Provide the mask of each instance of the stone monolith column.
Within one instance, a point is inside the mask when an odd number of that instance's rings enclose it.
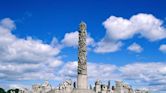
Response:
[[[87,35],[86,28],[86,24],[83,22],[81,22],[79,26],[79,35],[78,48],[79,52],[78,53],[78,67],[77,72],[78,70],[77,84],[77,88],[80,89],[86,89],[88,88],[87,79],[87,65],[86,50],[86,33]]]

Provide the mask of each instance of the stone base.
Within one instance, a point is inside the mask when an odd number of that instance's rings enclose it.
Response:
[[[93,90],[87,89],[73,89],[72,93],[95,93]]]
[[[80,89],[88,89],[88,87],[87,84],[88,86],[87,81],[87,75],[79,74],[78,73],[77,80],[77,88]]]
[[[88,89],[76,89],[78,88],[74,89],[73,88],[72,92],[68,92],[70,91],[66,92],[68,91],[58,90],[54,89],[46,93],[95,93],[95,91]]]

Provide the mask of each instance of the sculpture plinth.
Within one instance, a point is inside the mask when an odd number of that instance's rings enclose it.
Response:
[[[83,22],[81,22],[79,28],[79,34],[78,49],[78,65],[77,72],[78,70],[77,83],[77,88],[72,91],[72,93],[94,93],[94,91],[89,89],[88,88],[87,69],[87,65],[86,50],[87,52],[86,47],[86,34],[87,36],[86,28],[86,24]]]
[[[86,48],[86,34],[87,36],[86,28],[86,24],[83,22],[81,22],[79,28],[79,34],[78,49],[78,60],[77,75],[78,73],[77,78],[77,88],[76,86],[76,82],[74,82],[74,88],[70,85],[72,85],[69,79],[69,81],[66,81],[56,89],[54,89],[48,92],[49,93],[95,93],[94,90],[90,89],[88,89],[88,83],[87,68],[87,59],[86,54],[87,56],[86,51],[87,51]]]

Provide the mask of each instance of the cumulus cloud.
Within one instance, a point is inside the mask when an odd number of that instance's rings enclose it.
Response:
[[[66,33],[63,40],[61,41],[63,45],[70,47],[74,47],[78,46],[78,31],[76,31],[74,32]],[[87,45],[91,45],[95,42],[94,41],[92,37],[89,36],[91,35],[87,35],[87,42],[86,40],[87,44]]]
[[[142,85],[147,84],[147,86],[145,87],[147,87],[151,90],[163,90],[165,85],[166,85],[166,77],[165,79],[166,71],[166,64],[161,62],[151,62],[147,63],[139,63],[129,64],[119,68],[120,72],[124,73],[122,75],[122,76],[124,80],[131,80],[141,84],[142,82]],[[136,68],[140,68],[136,70],[135,70]],[[161,86],[157,88],[156,86]]]
[[[15,29],[16,27],[13,20],[7,18],[8,22],[3,22],[4,20],[0,21],[0,59],[1,68],[0,69],[0,80],[25,80],[42,79],[46,80],[54,79],[58,80],[64,78],[75,78],[77,74],[77,61],[64,63],[59,57],[60,49],[62,48],[59,44],[57,39],[53,37],[51,44],[46,44],[41,41],[43,40],[35,40],[29,36],[25,39],[16,37],[15,35],[11,33],[11,30]],[[159,90],[164,90],[166,83],[166,64],[163,62],[155,62],[143,63],[139,62],[122,66],[118,66],[111,64],[104,64],[100,63],[88,62],[88,74],[90,79],[114,80],[116,79],[124,80],[130,80],[134,82],[142,84],[146,83],[148,88]],[[112,35],[107,30],[106,36],[99,42],[96,45],[95,51],[99,53],[112,52],[118,51],[123,44],[120,40],[131,38],[136,34],[131,31],[133,35],[126,32],[119,36],[111,37]],[[77,46],[78,36],[78,32],[70,32],[72,33],[67,33],[61,43],[67,46]],[[140,35],[152,41],[159,40],[165,38],[165,36],[157,37],[161,34],[152,33],[158,30],[152,30],[148,31],[153,35],[146,35],[142,32],[139,32],[143,30],[137,30]],[[159,33],[165,34],[164,30],[160,30],[166,28],[161,27],[162,23],[159,26],[160,21],[154,21],[150,20],[149,25],[152,23],[155,24],[154,29],[158,28],[156,26],[157,23],[159,25],[158,29],[160,29]],[[140,51],[139,45],[135,44],[130,50],[136,51]],[[95,41],[89,35],[88,37],[87,42],[89,46]],[[129,25],[134,23],[127,22],[132,19],[130,17],[130,20],[125,19],[125,23],[124,25]],[[146,15],[153,19],[156,18],[151,15],[145,14]],[[124,19],[120,17],[121,22],[119,23],[123,23]],[[133,19],[131,20],[137,20],[137,14]],[[120,29],[127,29],[128,26]],[[161,86],[156,88],[156,85]],[[151,36],[156,38],[152,39]],[[165,49],[164,47],[159,50]],[[135,68],[140,68],[136,70]],[[137,22],[142,24],[141,22]],[[141,27],[144,28],[146,27]],[[138,28],[133,28],[136,29]]]
[[[115,52],[119,50],[120,50],[121,46],[123,45],[122,42],[114,42],[103,40],[102,40],[96,44],[96,48],[93,50],[97,53],[104,53]]]
[[[118,68],[114,65],[108,64],[97,63],[99,64],[96,63],[88,62],[88,77],[91,79],[107,79],[113,77],[113,75],[110,75]],[[67,62],[62,68],[59,72],[63,78],[70,78],[68,77],[72,78],[76,78],[77,74],[77,61],[72,61],[74,62]]]
[[[105,26],[106,32],[105,37],[100,40],[96,45],[94,51],[97,53],[106,53],[119,51],[123,44],[122,40],[127,40],[132,38],[135,36],[137,36],[145,38],[150,41],[155,41],[159,40],[164,39],[166,38],[166,28],[164,28],[162,20],[161,20],[157,18],[151,14],[140,13],[136,15],[134,15],[128,19],[123,18],[121,17],[111,16],[106,20],[103,22],[104,28]],[[141,48],[138,46],[137,45],[138,50],[129,48],[131,49],[129,50],[137,50],[134,52],[141,52]],[[136,46],[134,43],[135,47],[136,48]],[[132,48],[134,48],[133,46]]]
[[[123,74],[124,78],[129,79],[134,79],[138,78],[143,80],[146,81],[151,81],[151,80],[159,77],[166,73],[166,72],[161,70],[165,69],[165,66],[166,64],[162,63],[157,63],[153,62],[147,63],[141,63],[137,62],[139,63],[130,64],[124,65],[126,66],[120,67],[119,71],[120,70],[124,75]],[[135,70],[136,67],[140,69]],[[152,69],[155,68],[157,69]]]
[[[135,43],[134,43],[130,45],[127,49],[130,51],[134,52],[139,53],[143,51],[143,49],[139,44]]]
[[[9,89],[20,89],[24,90],[24,88],[29,88],[31,87],[26,85],[20,84],[10,84],[9,87]]]
[[[89,79],[94,80],[100,79],[101,80],[120,80],[133,82],[133,84],[131,85],[138,87],[136,88],[141,88],[143,87],[152,90],[156,91],[163,90],[164,90],[166,83],[166,77],[165,79],[166,71],[166,64],[163,62],[148,62],[150,63],[136,62],[131,64],[127,64],[123,66],[118,66],[110,64],[104,64],[100,63],[88,62],[88,73]],[[77,61],[72,61],[74,62],[69,62],[65,64],[59,72],[63,78],[76,78],[77,72]],[[135,70],[136,68],[140,68],[136,70]],[[141,85],[140,87],[137,85]],[[156,87],[157,86],[159,87]]]
[[[10,32],[17,27],[16,26],[14,22],[14,21],[9,18],[5,18],[0,21],[0,62],[1,66],[0,71],[0,79],[11,80],[17,80],[36,79],[43,79],[47,78],[41,75],[46,74],[48,79],[55,79],[56,77],[57,76],[53,73],[55,69],[63,63],[58,57],[59,52],[60,54],[60,49],[54,42],[54,46],[53,46],[50,44],[46,44],[41,41],[43,40],[34,40],[33,38],[29,37],[28,37],[25,39],[16,37],[15,35]]]
[[[166,44],[164,44],[160,46],[159,50],[164,53],[166,53]]]
[[[102,80],[109,80],[111,77],[112,79],[119,78],[115,75],[117,68],[118,70],[117,66],[113,65],[114,64],[110,64],[96,63],[92,62],[88,64],[88,74],[90,79],[95,80],[99,79]]]
[[[117,40],[123,40],[131,38],[135,35],[137,35],[137,34],[143,37],[149,39],[147,40],[153,41],[160,40],[166,38],[166,29],[162,26],[163,22],[159,19],[158,19],[154,16],[152,14],[148,14],[140,13],[141,14],[134,15],[129,19],[121,18],[123,17],[110,16],[107,20],[103,22],[103,24],[107,31],[107,35],[112,39]]]
[[[58,73],[59,73],[62,78],[76,78],[77,72],[77,61],[72,61],[74,62],[68,62],[65,64],[63,66],[59,71]]]
[[[14,21],[9,18],[5,18],[1,20],[0,25],[11,30],[15,29],[16,27]]]

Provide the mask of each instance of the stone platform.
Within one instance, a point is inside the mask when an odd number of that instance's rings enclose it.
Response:
[[[72,93],[96,93],[92,90],[88,89],[79,89],[75,88],[77,89],[73,89]]]

